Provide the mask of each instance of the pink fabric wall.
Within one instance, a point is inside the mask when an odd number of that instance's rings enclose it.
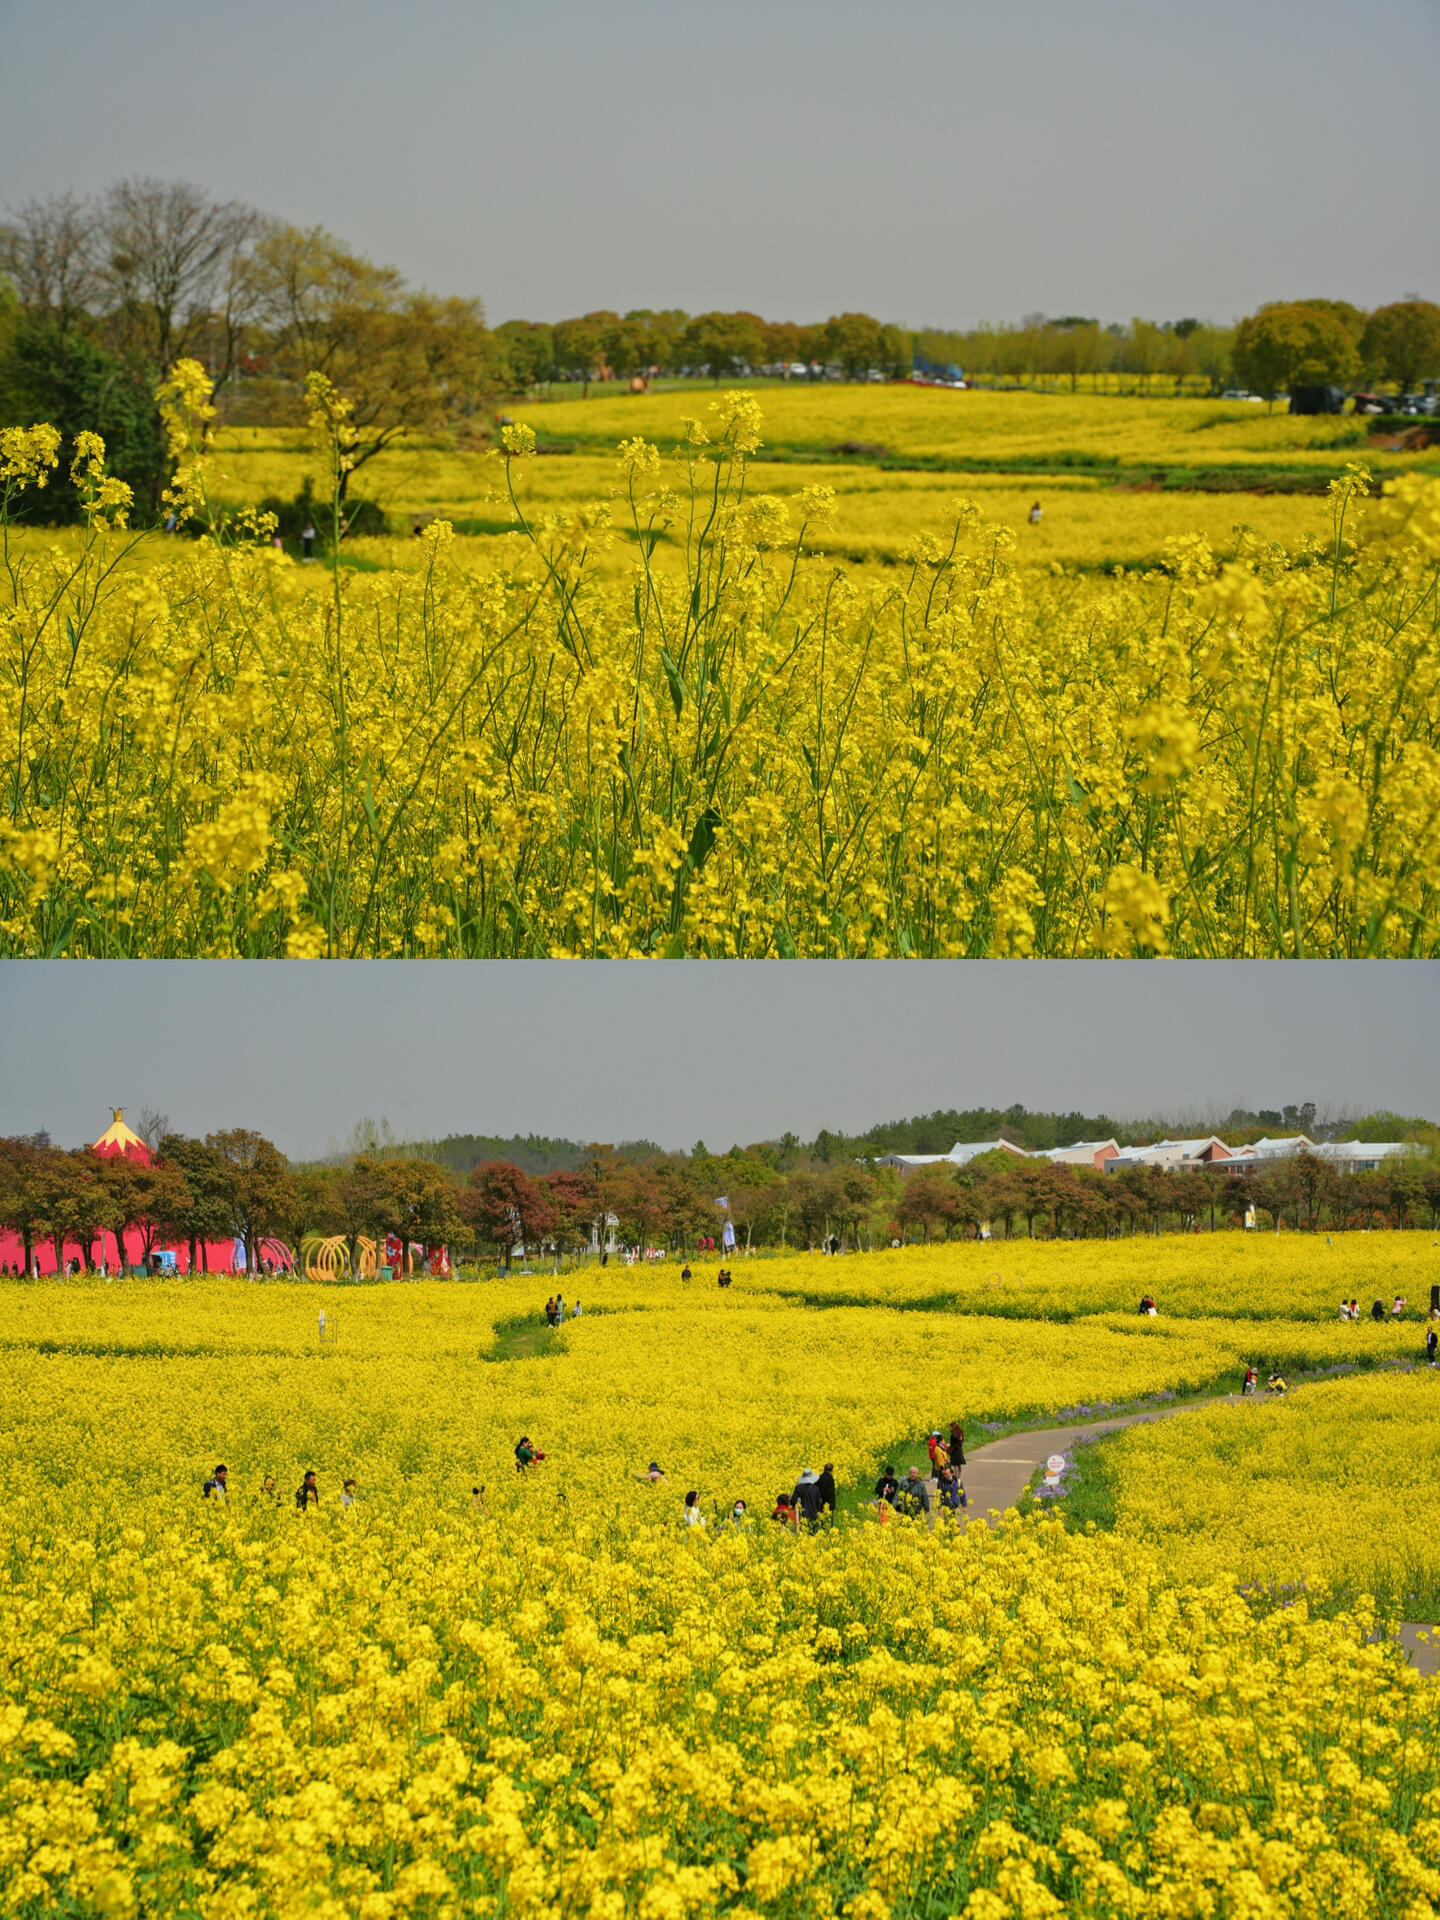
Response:
[[[115,1272],[121,1263],[116,1234],[108,1231],[85,1250],[88,1265],[94,1266],[104,1256],[110,1272]],[[229,1273],[232,1269],[236,1243],[231,1239],[206,1245],[205,1264],[210,1273]],[[18,1270],[23,1268],[24,1256],[23,1243],[18,1235],[9,1231],[0,1231],[0,1268]],[[261,1246],[262,1255],[276,1266],[293,1267],[293,1257],[283,1242],[265,1239]],[[55,1273],[57,1264],[53,1239],[36,1242],[34,1249],[42,1275]],[[138,1230],[131,1228],[124,1236],[126,1258],[131,1265],[140,1266],[143,1254],[143,1239]],[[167,1247],[176,1253],[178,1269],[182,1272],[189,1271],[189,1243],[157,1242],[157,1250]],[[82,1251],[77,1241],[66,1239],[64,1253],[66,1262],[80,1257]]]

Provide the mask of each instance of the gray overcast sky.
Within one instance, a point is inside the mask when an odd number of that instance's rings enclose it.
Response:
[[[1326,293],[1370,306],[1413,291],[1440,298],[1440,229],[1433,198],[1440,167],[1440,0],[1028,0],[1022,7],[965,0],[608,0],[245,0],[227,6],[188,0],[0,0],[0,196],[13,202],[55,187],[87,192],[129,172],[185,177],[303,224],[319,223],[440,291],[483,295],[492,317],[556,318],[595,306],[744,307],[801,321],[856,307],[908,324],[957,325],[1037,311],[1232,319],[1267,299]]]
[[[296,1156],[322,1152],[363,1116],[388,1117],[400,1137],[533,1131],[585,1140],[648,1137],[673,1147],[849,1129],[942,1107],[996,1104],[1137,1116],[1164,1110],[1304,1102],[1382,1107],[1440,1118],[1440,962],[1137,962],[283,963],[279,962],[0,963],[0,1134],[46,1129],[66,1146],[95,1139],[115,1104],[164,1110],[184,1132],[253,1125]]]

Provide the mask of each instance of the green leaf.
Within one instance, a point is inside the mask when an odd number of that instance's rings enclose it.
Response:
[[[687,861],[692,872],[698,872],[703,865],[713,846],[717,829],[721,821],[720,813],[714,806],[706,808],[699,818],[693,831],[687,851]]]
[[[667,651],[661,648],[661,660],[669,685],[676,718],[678,721],[682,714],[684,702],[684,687],[679,667]]]

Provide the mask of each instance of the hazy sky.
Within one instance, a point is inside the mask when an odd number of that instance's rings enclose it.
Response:
[[[252,1125],[295,1155],[319,1154],[362,1116],[388,1117],[398,1137],[533,1131],[588,1141],[649,1137],[674,1148],[848,1129],[944,1107],[1012,1104],[1135,1117],[1162,1110],[1296,1103],[1373,1106],[1440,1117],[1440,962],[1135,962],[283,963],[277,962],[0,963],[0,1134],[47,1129],[63,1145],[97,1138],[113,1105],[158,1108],[185,1132]]]
[[[956,325],[1035,312],[1233,318],[1268,298],[1336,295],[1368,306],[1413,292],[1440,298],[1440,228],[1433,199],[1440,170],[1440,0],[1083,0],[978,5],[974,0],[608,0],[406,0],[243,0],[230,6],[161,0],[0,0],[0,199],[69,187],[85,193],[129,172],[185,177],[303,224],[320,223],[439,291],[483,295],[494,321],[616,306],[746,307],[800,321],[855,307],[904,323]]]

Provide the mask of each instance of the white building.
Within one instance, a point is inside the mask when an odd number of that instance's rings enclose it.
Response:
[[[897,1168],[903,1174],[911,1173],[923,1167],[937,1165],[963,1166],[984,1154],[1003,1150],[1020,1158],[1030,1157],[1025,1150],[1005,1139],[973,1143],[957,1143],[947,1154],[921,1155],[886,1154],[877,1158],[876,1164]]]
[[[1114,1138],[1106,1141],[1081,1141],[1068,1146],[1036,1151],[1030,1157],[1047,1160],[1053,1164],[1091,1167],[1103,1171],[1109,1162],[1122,1152]]]
[[[1131,1166],[1156,1167],[1172,1171],[1203,1170],[1233,1158],[1231,1150],[1217,1135],[1183,1139],[1166,1139],[1144,1147],[1132,1147],[1118,1153],[1106,1162],[1105,1171],[1114,1173]]]
[[[1367,1142],[1353,1141],[1324,1143],[1314,1150],[1317,1154],[1339,1170],[1348,1173],[1379,1170],[1385,1162],[1394,1158],[1419,1151],[1412,1142]]]

